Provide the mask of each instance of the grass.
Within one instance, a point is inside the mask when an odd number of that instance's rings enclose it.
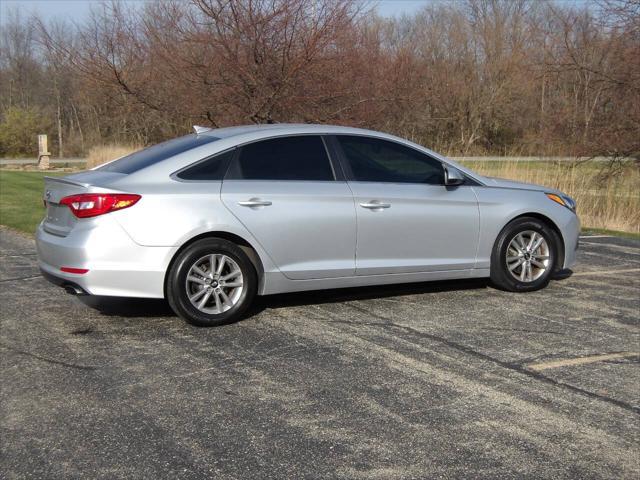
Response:
[[[473,162],[463,162],[466,166],[483,175],[537,184],[560,190],[571,196],[577,201],[578,211],[582,224],[586,228],[627,232],[635,235],[640,234],[640,170],[634,162],[611,164],[603,162],[585,162],[576,164],[571,162],[509,161],[477,161]]]
[[[640,233],[626,232],[605,229],[591,228],[583,228],[582,231],[584,233],[593,234],[597,234],[613,236],[625,238],[630,238],[640,240]]]
[[[142,148],[141,146],[127,145],[102,145],[93,147],[89,152],[86,165],[87,169],[93,168],[109,161],[122,157]]]
[[[584,230],[640,238],[640,170],[637,165],[630,162],[611,167],[607,164],[592,162],[576,164],[533,161],[529,162],[475,161],[464,164],[481,174],[539,184],[561,190],[575,198],[578,204],[578,211]],[[42,199],[44,175],[65,175],[69,173],[55,172],[12,171],[0,169],[0,224],[31,234],[44,215]],[[107,161],[120,154],[131,152],[131,147],[119,147],[120,150],[102,147],[100,160]]]
[[[0,224],[4,225],[22,232],[33,235],[39,222],[44,218],[45,212],[43,204],[44,176],[64,175],[67,173],[14,171],[0,169]]]

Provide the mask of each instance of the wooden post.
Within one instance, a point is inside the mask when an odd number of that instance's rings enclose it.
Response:
[[[49,169],[49,161],[51,155],[48,150],[47,134],[39,134],[38,137],[38,151],[39,149],[38,158],[38,169],[45,170]]]

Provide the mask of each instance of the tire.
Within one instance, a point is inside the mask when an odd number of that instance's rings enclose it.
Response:
[[[544,222],[532,217],[522,217],[513,221],[503,228],[497,238],[493,248],[491,259],[490,275],[493,285],[500,289],[515,292],[525,292],[538,290],[547,286],[555,269],[558,256],[558,244],[559,240],[556,233]],[[543,237],[543,243],[536,249],[532,251],[529,247],[534,247]],[[535,239],[532,246],[531,238]],[[545,266],[544,270],[540,265]]]
[[[257,291],[257,273],[251,261],[241,248],[229,241],[217,238],[206,238],[195,242],[179,253],[172,265],[167,276],[167,299],[174,312],[190,324],[202,327],[218,326],[237,321],[252,303]],[[217,270],[222,264],[221,271]]]

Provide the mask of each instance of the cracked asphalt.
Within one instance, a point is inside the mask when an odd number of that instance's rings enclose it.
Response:
[[[0,228],[1,478],[161,478],[184,479],[340,478],[351,479],[470,478],[637,478],[640,474],[640,241],[598,236],[582,238],[578,265],[540,292],[516,294],[493,290],[483,281],[430,283],[284,295],[260,299],[252,316],[236,324],[212,329],[195,328],[183,322],[161,301],[73,298],[38,276],[33,240]]]

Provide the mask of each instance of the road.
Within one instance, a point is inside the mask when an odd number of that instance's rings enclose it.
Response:
[[[7,478],[160,478],[183,479],[343,478],[348,479],[464,478],[639,478],[640,242],[597,235],[582,239],[578,265],[543,291],[518,295],[494,290],[483,281],[433,283],[277,296],[262,299],[249,318],[233,325],[210,329],[193,328],[174,316],[163,301],[95,300],[89,306],[39,278],[32,241],[4,229],[0,230],[0,312],[2,477]]]
[[[39,160],[36,158],[0,158],[0,166],[14,166],[37,165]],[[87,162],[85,158],[66,158],[62,159],[54,158],[55,159],[50,159],[49,163],[52,165],[63,165],[67,164],[72,165],[83,165]]]

